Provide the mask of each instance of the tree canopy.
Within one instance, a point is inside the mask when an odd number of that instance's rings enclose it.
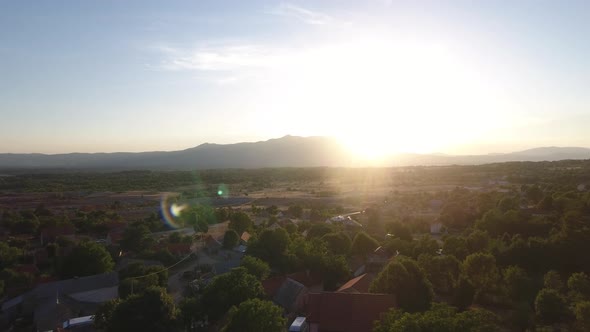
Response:
[[[351,250],[352,253],[361,255],[365,256],[373,252],[379,246],[379,242],[364,232],[360,232],[356,234],[352,243]]]
[[[112,271],[114,264],[112,257],[102,245],[90,241],[86,242],[83,242],[76,246],[74,249],[64,260],[59,273],[65,278],[79,277],[99,274]]]
[[[245,268],[241,267],[232,270],[231,272],[216,276],[205,288],[203,294],[202,301],[207,304],[206,309],[211,319],[216,319],[222,316],[231,307],[249,299],[263,297],[264,291],[260,282],[256,277],[248,273]]]
[[[226,326],[221,330],[224,332],[272,332],[285,330],[287,320],[283,316],[283,309],[269,301],[257,299],[251,299],[240,303],[238,307],[233,306],[229,312],[229,321]]]
[[[434,296],[431,282],[427,279],[426,274],[418,265],[415,261],[410,258],[400,257],[395,260],[391,261],[377,276],[370,287],[370,291],[374,293],[386,293],[395,295],[398,304],[402,309],[411,312],[428,310]]]
[[[247,255],[242,258],[241,265],[242,267],[246,268],[247,272],[252,275],[258,278],[258,280],[265,280],[270,273],[270,269],[269,265],[265,262],[257,258],[252,256]]]

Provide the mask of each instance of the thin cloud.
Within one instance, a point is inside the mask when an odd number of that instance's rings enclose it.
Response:
[[[162,53],[165,58],[160,64],[160,68],[165,70],[180,71],[187,70],[217,72],[230,72],[253,69],[269,68],[284,65],[290,54],[285,50],[257,45],[246,45],[231,45],[211,47],[200,47],[192,49],[183,49],[166,46],[158,47],[158,51]]]
[[[334,21],[333,17],[323,13],[311,10],[298,6],[288,3],[282,3],[272,10],[268,11],[269,14],[280,16],[297,19],[307,24],[316,25],[325,25],[330,23]]]

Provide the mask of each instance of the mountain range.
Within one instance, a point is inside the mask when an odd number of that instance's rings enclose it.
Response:
[[[130,153],[123,152],[113,153],[27,154],[14,154],[10,153],[0,154],[0,169],[14,169],[18,168],[33,169],[50,168],[108,170],[146,169],[159,170],[180,170],[226,168],[302,167],[348,167],[378,165],[360,159],[343,147],[336,139],[328,137],[308,137],[287,136],[280,138],[257,142],[249,142],[230,144],[213,144],[207,143],[188,149],[177,151],[165,151]],[[378,166],[440,165],[463,164],[479,164],[514,161],[552,161],[568,159],[590,159],[590,149],[578,147],[541,147],[522,151],[500,154],[464,155],[424,154],[399,154],[388,156],[379,162]]]

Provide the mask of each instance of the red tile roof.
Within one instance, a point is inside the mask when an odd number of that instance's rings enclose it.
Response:
[[[365,273],[357,277],[350,280],[339,288],[336,292],[348,292],[365,293],[369,293],[369,288],[371,283],[374,278],[374,275]]]
[[[241,236],[241,240],[245,242],[249,242],[247,241],[251,238],[251,234],[247,232],[243,232]]]
[[[350,332],[370,332],[373,328],[374,321],[380,319],[382,315],[390,308],[395,306],[395,299],[393,295],[385,294],[351,293],[340,293],[336,292],[332,293],[324,292],[326,293],[313,293],[309,294],[309,310],[308,321],[313,324],[319,324],[319,331]]]

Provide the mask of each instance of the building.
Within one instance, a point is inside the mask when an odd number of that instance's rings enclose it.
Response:
[[[396,306],[395,296],[387,294],[352,293],[344,292],[324,292],[322,293],[310,293],[308,296],[308,314],[307,319],[310,325],[310,331],[323,332],[371,332],[373,329],[373,322],[380,319],[391,308]]]
[[[375,277],[373,274],[369,274],[365,273],[348,281],[337,290],[337,292],[356,293],[368,293],[371,284]]]
[[[43,331],[52,330],[58,327],[62,327],[63,322],[73,318],[93,314],[100,304],[118,297],[118,289],[119,281],[117,271],[103,274],[51,282],[39,285],[32,290],[16,298],[2,304],[1,322],[9,322],[17,315],[33,315],[37,330]]]

